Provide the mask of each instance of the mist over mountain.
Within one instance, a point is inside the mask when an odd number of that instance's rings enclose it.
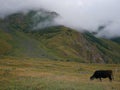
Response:
[[[45,10],[53,11],[59,14],[62,17],[57,18],[56,22],[58,23],[56,24],[64,25],[68,27],[70,27],[76,29],[80,31],[88,30],[90,32],[95,32],[99,26],[103,25],[109,22],[113,22],[98,34],[97,36],[100,37],[104,37],[108,38],[119,37],[120,35],[120,14],[119,9],[120,11],[120,4],[119,6],[120,0],[23,0],[0,0],[0,17],[4,18],[4,17],[13,13],[19,12],[23,12],[26,13],[30,10],[38,10],[42,8],[47,9]],[[41,25],[39,26],[45,26],[43,25],[39,24]]]

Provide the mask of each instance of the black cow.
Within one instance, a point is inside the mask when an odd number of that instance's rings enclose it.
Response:
[[[94,72],[94,74],[90,77],[90,81],[91,80],[95,79],[93,78],[100,79],[101,82],[103,80],[100,78],[109,78],[110,81],[114,80],[113,79],[113,75],[112,70],[98,70]]]

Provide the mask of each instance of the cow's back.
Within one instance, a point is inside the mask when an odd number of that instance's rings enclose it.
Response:
[[[99,70],[95,71],[95,72],[93,76],[97,78],[101,78],[99,77],[104,78],[112,76],[112,70]]]

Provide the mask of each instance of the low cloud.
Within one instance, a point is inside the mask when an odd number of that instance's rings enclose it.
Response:
[[[44,10],[41,10],[37,11],[35,15],[33,15],[32,19],[33,23],[32,28],[33,26],[33,30],[42,29],[46,27],[55,26],[59,24],[56,23],[56,19],[58,16],[58,14],[54,12],[49,12]]]
[[[7,15],[21,11],[23,12],[27,12],[29,10],[38,10],[41,8],[48,9],[46,10],[54,11],[60,14],[61,17],[56,20],[56,21],[58,24],[62,24],[69,27],[76,29],[80,31],[84,29],[85,29],[91,32],[93,31],[97,31],[99,26],[103,25],[111,21],[112,23],[106,27],[96,35],[100,37],[102,37],[101,36],[109,38],[115,37],[119,37],[120,35],[120,14],[119,9],[120,11],[120,4],[119,6],[120,0],[0,0],[0,17],[4,17]]]

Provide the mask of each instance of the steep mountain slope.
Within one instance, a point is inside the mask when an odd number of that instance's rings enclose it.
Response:
[[[95,49],[93,52],[94,47],[90,45],[86,39],[84,38],[82,34],[69,28],[62,26],[57,26],[55,27],[50,27],[43,30],[37,31],[32,31],[32,35],[37,39],[41,41],[46,47],[49,51],[54,53],[56,55],[62,58],[66,58],[67,61],[77,61],[86,62],[90,62],[90,60],[94,62],[95,61],[96,63],[98,59],[98,62],[104,62],[104,60],[102,60],[101,56]],[[93,58],[95,54],[98,55],[98,58]]]
[[[109,62],[112,61],[118,63],[116,62],[120,62],[119,58],[120,60],[120,45],[118,43],[112,42],[112,41],[107,39],[99,38],[94,37],[91,33],[84,33],[87,35],[85,37],[87,38],[89,42],[95,45],[102,54],[102,55],[104,58],[105,62]]]
[[[21,57],[37,57],[37,58],[41,57],[48,58],[56,60],[72,61],[85,62],[104,63],[120,63],[120,48],[119,44],[116,43],[109,40],[96,38],[90,33],[89,32],[81,33],[70,28],[63,26],[54,26],[54,19],[59,15],[54,12],[49,12],[45,11],[41,10],[43,11],[33,11],[28,12],[27,14],[19,13],[11,15],[3,19],[0,19],[0,48],[1,46],[0,51],[0,55],[8,56]]]

